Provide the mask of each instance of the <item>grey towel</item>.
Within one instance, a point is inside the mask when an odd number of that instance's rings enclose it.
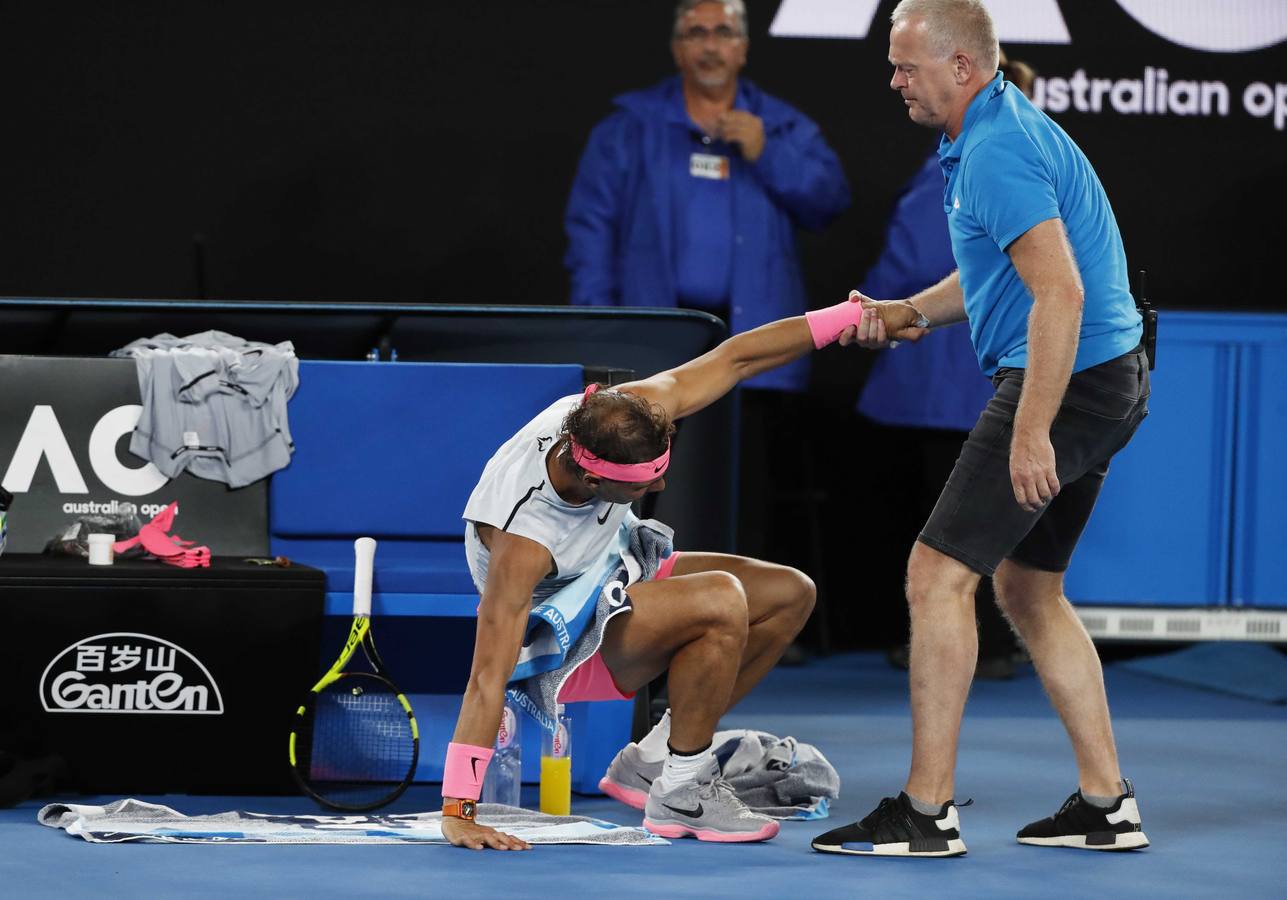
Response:
[[[797,741],[794,737],[779,738],[769,733],[741,729],[720,731],[714,735],[712,745],[723,775],[740,799],[756,812],[779,819],[815,819],[829,816],[829,802],[839,796],[840,780],[836,770],[815,746]]]
[[[213,330],[180,338],[167,333],[135,341],[110,355],[136,359],[143,410],[130,442],[130,452],[151,462],[170,479],[186,471],[198,477],[224,482],[233,488],[248,485],[289,464],[293,448],[287,417],[287,404],[298,385],[298,360],[289,341],[270,346]]]

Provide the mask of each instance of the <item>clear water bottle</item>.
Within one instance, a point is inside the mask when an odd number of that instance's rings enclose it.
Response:
[[[13,501],[13,495],[0,486],[0,553],[3,553],[7,540],[7,513]]]
[[[481,796],[482,802],[502,804],[517,807],[521,806],[521,749],[519,708],[507,694],[498,731],[494,755],[485,775]]]
[[[570,815],[571,771],[571,723],[563,704],[558,704],[558,719],[554,732],[543,732],[540,780],[540,812],[553,815]]]

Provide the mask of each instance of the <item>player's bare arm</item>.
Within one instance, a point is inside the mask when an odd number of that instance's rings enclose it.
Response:
[[[480,526],[480,535],[491,554],[487,578],[478,612],[475,647],[470,675],[453,739],[455,743],[486,747],[494,743],[504,701],[505,686],[515,666],[522,643],[534,588],[553,566],[549,550],[535,541],[486,526]],[[483,825],[444,815],[443,833],[453,845],[479,849],[530,849],[526,842]]]
[[[966,320],[963,290],[961,286],[958,271],[953,271],[936,284],[925,289],[905,301],[917,314],[924,315],[930,322],[932,327],[938,327]]]
[[[1030,511],[1040,508],[1059,492],[1055,455],[1048,435],[1070,379],[1078,345],[1084,293],[1080,275],[1061,220],[1056,217],[1035,226],[1011,244],[1007,252],[1034,301],[1028,324],[1028,361],[1020,402],[1015,418],[1010,458],[1012,484],[1017,502]]]
[[[548,549],[533,540],[491,528],[486,536],[491,558],[478,612],[475,647],[470,675],[453,741],[487,747],[494,742],[501,714],[505,687],[515,666],[522,643],[534,588],[554,567]]]
[[[801,316],[773,322],[730,338],[700,357],[646,379],[621,385],[616,389],[637,394],[665,408],[673,420],[692,414],[718,400],[741,381],[799,358],[815,347],[805,317]]]

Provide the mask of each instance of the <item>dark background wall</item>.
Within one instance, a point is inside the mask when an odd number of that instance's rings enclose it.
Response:
[[[560,303],[566,295],[561,214],[578,155],[590,127],[609,110],[611,96],[668,75],[671,3],[655,0],[452,3],[334,0],[303,2],[18,2],[9,3],[0,36],[0,89],[3,93],[3,216],[0,220],[0,295],[29,295]],[[1234,95],[1225,118],[1066,113],[1058,117],[1095,162],[1119,212],[1133,267],[1149,267],[1155,300],[1170,307],[1282,308],[1285,302],[1270,265],[1281,231],[1258,223],[1287,202],[1283,129],[1243,112],[1241,91],[1249,82],[1287,79],[1283,44],[1252,52],[1213,53],[1187,49],[1153,34],[1110,0],[1063,3],[1071,44],[1009,44],[1009,50],[1051,76],[1141,77],[1145,65],[1169,68],[1170,78],[1222,78]],[[779,38],[767,34],[780,3],[751,1],[750,76],[815,117],[839,153],[854,187],[855,208],[825,233],[802,241],[813,301],[833,300],[857,281],[878,250],[881,229],[899,186],[931,146],[934,135],[911,124],[887,86],[887,19],[894,0],[879,3],[866,40]]]
[[[612,97],[671,74],[668,40],[673,4],[667,0],[560,0],[454,3],[396,0],[52,2],[13,0],[0,23],[0,102],[6,127],[0,145],[0,295],[561,304],[567,299],[562,210],[589,128],[610,111]],[[1013,4],[1002,38],[1010,54],[1037,67],[1049,98],[1057,78],[1139,79],[1165,68],[1170,80],[1219,80],[1230,93],[1225,115],[1157,115],[1071,108],[1054,113],[1094,162],[1118,213],[1132,267],[1149,269],[1150,298],[1163,308],[1287,309],[1276,266],[1283,235],[1278,212],[1287,207],[1287,52],[1280,38],[1266,49],[1213,53],[1160,37],[1112,0],[1027,0]],[[833,646],[887,644],[900,636],[902,562],[938,486],[907,483],[933,439],[876,426],[851,412],[870,354],[830,350],[816,360],[814,393],[794,411],[805,420],[769,451],[787,464],[770,503],[783,533],[763,535],[779,559],[807,568],[829,589]],[[855,206],[823,233],[800,236],[812,304],[833,303],[858,282],[879,251],[884,224],[901,186],[935,144],[937,136],[912,124],[888,87],[887,20],[896,0],[750,0],[750,77],[816,119],[845,164]],[[770,24],[787,4],[840,7],[871,26],[864,40],[770,36]],[[1060,12],[1068,37],[1051,43],[1016,39],[1014,18]],[[1257,81],[1283,95],[1283,113],[1247,111],[1242,92]],[[1213,3],[1179,5],[1192,14],[1214,11],[1213,39],[1238,11]],[[816,488],[821,490],[821,543],[800,525]],[[871,478],[857,483],[826,474],[852,469],[855,459],[873,461]],[[1282,4],[1265,1],[1268,33],[1283,25]],[[852,565],[854,534],[863,535],[863,565]]]

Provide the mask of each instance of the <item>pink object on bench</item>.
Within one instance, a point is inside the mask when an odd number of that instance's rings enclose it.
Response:
[[[133,538],[116,542],[112,547],[115,553],[141,545],[148,553],[166,563],[184,568],[209,567],[211,554],[207,546],[194,546],[195,542],[183,540],[180,536],[168,534],[178,510],[177,501],[172,503],[154,517],[149,523],[142,526],[138,535]]]

